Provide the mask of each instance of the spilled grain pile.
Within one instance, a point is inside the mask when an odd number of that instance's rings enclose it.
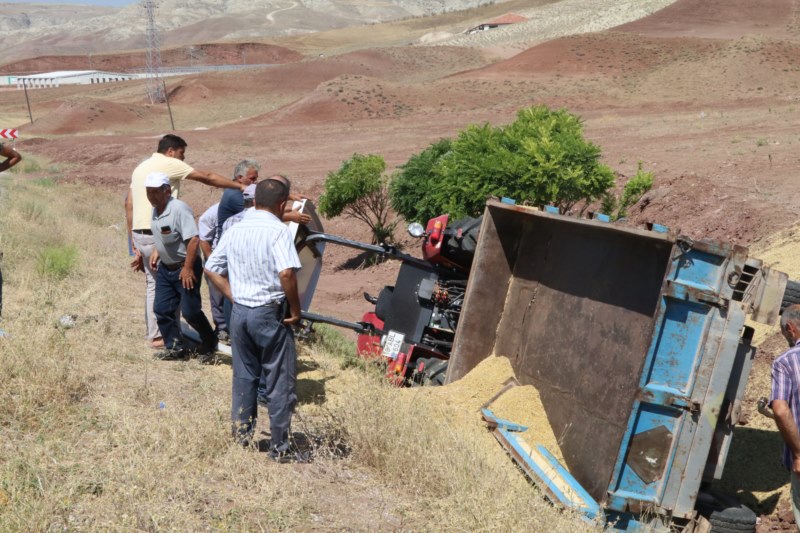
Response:
[[[537,389],[531,385],[513,387],[502,395],[490,406],[496,416],[527,426],[527,430],[521,434],[522,439],[530,445],[541,444],[565,466],[558,441],[552,429]]]
[[[481,429],[487,427],[479,412],[480,407],[500,391],[508,380],[516,376],[508,358],[499,356],[490,356],[480,363],[461,379],[443,387],[433,387],[422,389],[428,399],[448,406],[448,410],[441,414],[457,419],[463,426],[476,426]],[[521,434],[522,438],[531,445],[542,444],[563,464],[563,459],[557,439],[548,420],[537,389],[530,385],[513,387],[492,402],[489,408],[499,417],[528,427],[527,431]],[[498,453],[498,444],[492,439],[486,439],[487,453]],[[419,394],[418,390],[411,390],[410,394]]]

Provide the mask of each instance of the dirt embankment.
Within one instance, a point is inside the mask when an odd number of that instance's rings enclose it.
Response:
[[[171,48],[160,51],[162,66],[166,68],[175,67],[209,65],[280,64],[303,60],[302,54],[281,46],[258,43],[236,43],[232,44],[211,43],[207,44],[188,45],[178,48]],[[90,53],[83,55],[61,55],[43,56],[7,63],[0,68],[1,73],[20,75],[62,70],[98,70],[114,72],[126,72],[131,70],[147,68],[147,60],[145,51],[116,54]]]

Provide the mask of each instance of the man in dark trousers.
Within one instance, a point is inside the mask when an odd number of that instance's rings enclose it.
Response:
[[[210,281],[234,303],[229,327],[233,356],[232,408],[231,415],[234,437],[243,445],[251,445],[257,413],[257,390],[262,370],[266,375],[266,392],[270,423],[270,457],[278,462],[291,458],[289,440],[291,420],[296,402],[296,353],[291,326],[299,321],[301,312],[296,273],[301,265],[290,230],[281,220],[289,195],[289,186],[275,180],[264,180],[256,186],[254,209],[246,213],[242,220],[225,232],[206,263],[206,273]],[[285,316],[284,300],[288,302],[289,316]]]
[[[184,347],[179,320],[175,314],[179,308],[184,318],[201,336],[201,344],[197,352],[205,356],[202,362],[210,362],[217,345],[217,338],[201,307],[202,260],[197,259],[199,244],[198,230],[191,208],[183,201],[173,198],[168,175],[164,173],[155,172],[148,175],[144,183],[148,200],[153,206],[151,225],[155,249],[151,256],[150,267],[156,273],[154,310],[159,330],[165,342],[165,350],[157,353],[156,357],[163,360],[185,359],[188,354]]]
[[[772,391],[770,403],[777,425],[785,444],[782,457],[782,463],[790,471],[792,500],[792,507],[796,523],[800,525],[800,433],[798,429],[800,425],[800,305],[791,305],[784,310],[781,317],[781,331],[791,347],[774,361],[772,367]]]
[[[135,258],[132,264],[133,271],[144,271],[146,284],[145,317],[147,336],[153,348],[160,348],[164,346],[164,340],[160,337],[153,307],[155,296],[155,273],[149,269],[150,258],[153,248],[153,238],[150,227],[152,208],[147,198],[144,183],[147,176],[155,172],[165,173],[169,178],[172,194],[175,198],[179,198],[181,185],[184,180],[193,180],[210,186],[240,190],[245,187],[241,184],[230,180],[213,172],[195,169],[184,162],[187,143],[181,137],[168,133],[159,140],[156,152],[139,164],[132,173],[131,184],[125,202],[128,235]]]

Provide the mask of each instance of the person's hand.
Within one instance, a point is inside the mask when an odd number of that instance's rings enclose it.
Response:
[[[194,288],[196,282],[196,278],[192,269],[188,268],[185,263],[179,275],[179,279],[181,280],[182,284],[185,289],[190,290]]]
[[[135,258],[131,261],[130,266],[133,272],[144,272],[144,262],[142,257],[138,250],[134,249]]]
[[[287,326],[291,326],[295,325],[300,321],[301,317],[300,312],[291,311],[290,316],[286,318],[283,320],[283,324]]]
[[[800,457],[796,456],[795,455],[792,464],[792,469],[791,467],[792,472],[796,474],[796,475],[800,475]]]
[[[158,251],[154,249],[152,255],[151,253],[150,262],[150,270],[154,272],[157,271],[158,267],[159,256]]]
[[[307,224],[311,221],[311,217],[307,214],[300,211],[300,207],[284,213],[284,221],[295,222],[299,224]]]

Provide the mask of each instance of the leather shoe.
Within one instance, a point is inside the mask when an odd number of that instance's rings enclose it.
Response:
[[[186,355],[185,351],[181,349],[177,350],[171,350],[167,349],[155,353],[154,356],[155,359],[166,361],[186,360]]]

